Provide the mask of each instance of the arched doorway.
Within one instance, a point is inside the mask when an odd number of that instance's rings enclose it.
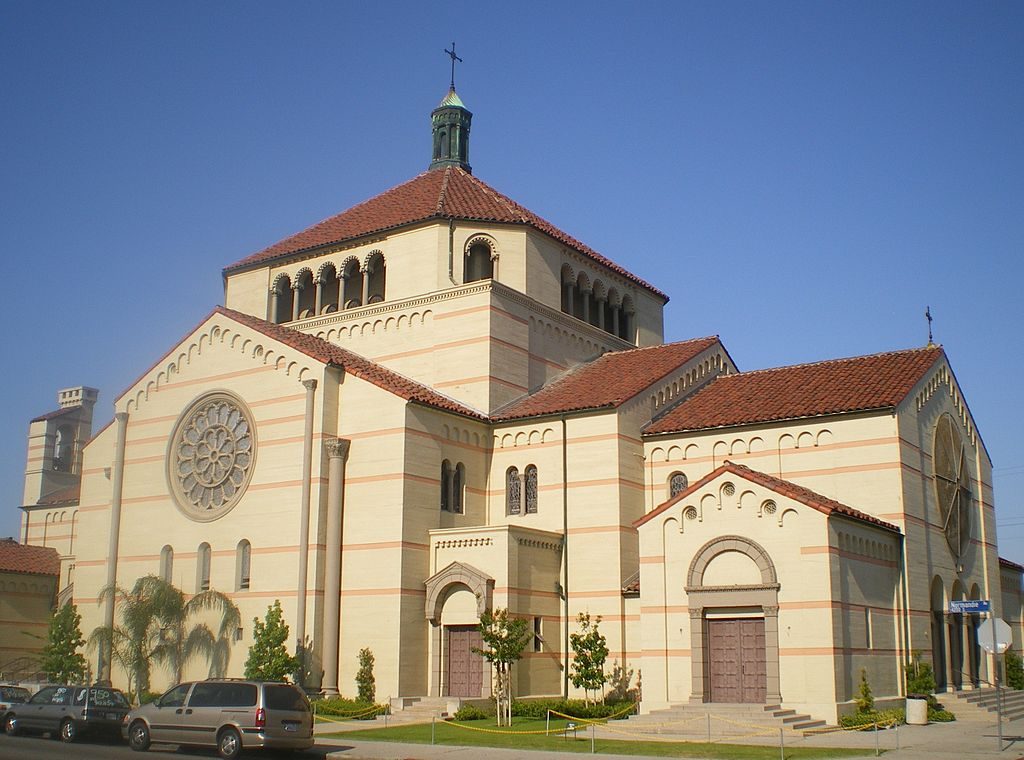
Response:
[[[739,536],[722,536],[709,542],[697,552],[689,568],[686,590],[690,614],[692,678],[691,702],[718,702],[781,703],[779,671],[778,612],[778,582],[774,566],[766,551],[752,540]]]
[[[425,581],[426,597],[425,614],[431,625],[431,693],[436,696],[479,698],[489,696],[489,673],[481,656],[473,650],[483,646],[477,623],[484,611],[491,608],[494,580],[473,566],[459,562],[454,562]]]

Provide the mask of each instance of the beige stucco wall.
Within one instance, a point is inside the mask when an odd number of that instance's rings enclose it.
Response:
[[[37,658],[46,643],[49,617],[54,604],[57,588],[57,578],[53,576],[0,571],[0,668],[8,667],[17,668],[16,661],[23,657]]]

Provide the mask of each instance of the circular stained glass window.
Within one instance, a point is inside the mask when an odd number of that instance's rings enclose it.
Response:
[[[946,413],[937,421],[933,445],[933,460],[936,497],[947,543],[954,557],[958,559],[964,555],[970,540],[972,496],[970,488],[970,474],[967,467],[966,450],[954,420]]]
[[[168,455],[168,476],[172,492],[179,507],[192,519],[203,521],[213,520],[223,515],[235,505],[247,486],[252,473],[256,446],[254,424],[250,413],[241,400],[223,393],[202,396],[181,415],[172,435]]]

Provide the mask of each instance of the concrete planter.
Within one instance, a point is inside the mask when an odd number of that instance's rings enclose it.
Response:
[[[918,698],[908,697],[906,700],[906,720],[907,724],[916,725],[926,725],[928,722],[928,701],[924,698]]]

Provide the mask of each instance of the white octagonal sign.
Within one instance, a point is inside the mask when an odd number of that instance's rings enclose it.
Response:
[[[1012,643],[1012,632],[1010,627],[1003,619],[988,618],[978,624],[978,644],[987,652],[993,654],[1003,654]]]

